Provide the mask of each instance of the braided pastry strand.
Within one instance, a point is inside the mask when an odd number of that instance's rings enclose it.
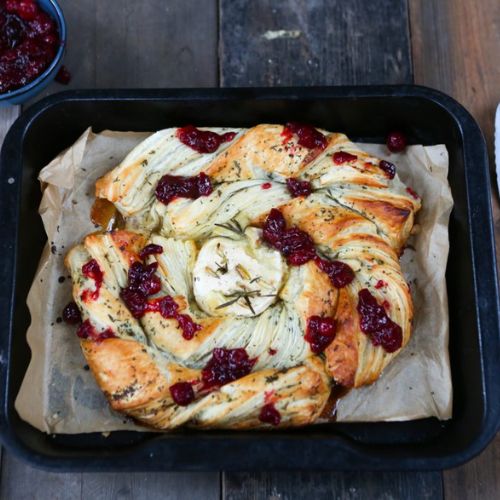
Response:
[[[167,129],[153,134],[131,151],[122,163],[96,182],[96,197],[111,201],[124,220],[125,228],[91,234],[68,252],[65,262],[72,275],[74,300],[83,317],[78,332],[84,357],[113,409],[151,427],[167,430],[183,425],[235,429],[304,425],[320,421],[334,385],[356,388],[373,382],[410,339],[413,310],[412,299],[399,265],[399,256],[410,233],[421,201],[398,178],[394,165],[364,153],[344,135],[297,124],[261,125],[249,129],[197,128],[190,127]]]

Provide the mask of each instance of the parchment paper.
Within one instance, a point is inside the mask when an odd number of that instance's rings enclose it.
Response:
[[[43,194],[40,211],[48,238],[27,302],[33,320],[26,336],[33,355],[15,404],[20,417],[40,430],[50,433],[108,432],[114,430],[145,430],[125,417],[112,411],[85,363],[74,328],[61,321],[61,311],[71,296],[71,281],[63,263],[65,253],[88,233],[96,230],[89,217],[94,197],[94,181],[120,162],[132,148],[150,134],[144,133],[105,132],[95,135],[89,128],[72,147],[62,153],[40,172]],[[407,420],[433,416],[443,419],[451,418],[452,392],[448,355],[448,317],[446,288],[444,275],[448,253],[448,218],[453,202],[447,181],[448,159],[446,148],[441,145],[428,147],[410,146],[404,154],[388,154],[386,147],[379,145],[360,145],[366,150],[396,164],[399,176],[423,197],[423,207],[417,218],[419,233],[411,237],[402,259],[403,270],[410,284],[415,305],[414,331],[411,341],[396,359],[388,366],[379,380],[370,386],[352,391],[338,403],[337,421]]]

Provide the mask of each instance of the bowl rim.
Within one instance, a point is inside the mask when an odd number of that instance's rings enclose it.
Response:
[[[56,21],[58,20],[60,25],[59,30],[60,44],[56,54],[47,68],[39,75],[35,79],[23,86],[13,90],[4,93],[0,93],[0,102],[8,100],[15,97],[18,97],[30,91],[47,78],[57,66],[61,60],[65,51],[66,43],[66,21],[62,9],[56,0],[46,0],[54,8],[55,14]]]

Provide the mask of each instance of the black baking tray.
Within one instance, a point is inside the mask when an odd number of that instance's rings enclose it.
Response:
[[[481,131],[468,112],[454,100],[438,91],[416,86],[374,86],[271,89],[112,90],[71,91],[53,95],[33,105],[13,125],[2,148],[0,171],[0,324],[0,420],[2,440],[7,448],[34,465],[55,470],[108,471],[298,469],[331,470],[424,470],[450,468],[471,459],[491,441],[500,423],[500,362],[499,304],[487,153]],[[41,196],[37,176],[40,169],[91,125],[94,130],[151,131],[182,124],[230,126],[249,126],[264,122],[282,123],[291,120],[307,122],[326,129],[340,131],[357,140],[381,142],[389,128],[405,130],[411,143],[446,144],[450,157],[449,180],[455,202],[449,225],[450,253],[446,274],[450,315],[450,354],[454,392],[453,418],[445,423],[432,418],[409,422],[332,424],[272,432],[252,431],[248,432],[179,430],[168,434],[116,432],[107,437],[97,434],[48,436],[19,419],[13,404],[31,355],[24,336],[30,320],[25,301],[46,238],[37,210]]]

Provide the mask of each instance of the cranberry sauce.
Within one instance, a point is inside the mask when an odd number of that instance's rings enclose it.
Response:
[[[337,288],[342,288],[349,284],[353,281],[355,275],[353,270],[346,264],[340,261],[331,261],[319,257],[315,257],[315,262],[319,269],[327,274],[332,284]]]
[[[387,315],[383,306],[378,304],[374,296],[370,293],[368,289],[362,289],[358,294],[359,302],[358,300],[357,310],[360,316],[360,327],[362,332],[368,335],[373,345],[377,346],[381,345],[385,351],[392,353],[402,347],[402,331],[401,327],[391,320]]]
[[[297,143],[301,146],[310,149],[316,149],[318,148],[322,150],[326,148],[327,144],[327,140],[325,136],[315,128],[309,125],[295,122],[288,122],[283,129],[282,135],[284,139],[283,143],[287,143],[291,139],[294,134],[297,135],[298,139]]]
[[[181,197],[183,198],[196,199],[202,196],[209,196],[213,191],[212,185],[209,177],[202,172],[198,176],[189,177],[166,175],[161,178],[157,185],[155,192],[156,198],[161,202],[166,205],[175,199]]]
[[[393,163],[383,160],[382,159],[379,163],[379,168],[381,168],[389,179],[393,179],[395,177],[396,169],[395,165]]]
[[[243,377],[249,374],[257,359],[250,359],[247,352],[244,348],[227,349],[223,348],[215,348],[212,353],[212,357],[202,371],[202,379],[204,389],[208,389],[221,386]]]
[[[163,248],[161,245],[153,244],[148,244],[143,248],[139,254],[139,256],[141,260],[145,260],[147,256],[152,255],[158,254],[162,254],[163,252]]]
[[[85,320],[80,326],[77,331],[77,336],[83,339],[88,339],[99,342],[106,339],[115,337],[114,332],[109,328],[102,332],[97,332],[89,320]]]
[[[82,272],[85,277],[89,278],[94,280],[95,284],[95,289],[92,291],[88,289],[83,291],[81,297],[84,302],[88,302],[90,300],[97,300],[99,296],[100,289],[103,281],[103,273],[95,259],[92,259],[82,266]]]
[[[176,404],[182,406],[186,406],[190,404],[195,398],[194,391],[192,385],[188,382],[179,382],[169,387],[170,395],[171,393],[172,398]]]
[[[322,353],[335,338],[336,328],[335,320],[329,317],[311,316],[307,322],[306,334],[304,338],[310,345],[310,348],[313,353],[318,354]]]
[[[0,2],[0,93],[6,92],[22,87],[36,78],[49,66],[58,51],[60,40],[55,21],[41,9],[34,0],[7,0]]]
[[[406,190],[413,198],[418,200],[420,198],[418,194],[410,187],[407,187]]]
[[[287,258],[287,262],[291,265],[302,265],[315,257],[315,250],[313,241],[307,233],[296,227],[286,229],[286,222],[281,212],[277,209],[272,209],[266,219],[263,231],[263,239],[270,245],[277,249]]]
[[[349,162],[357,160],[357,156],[344,151],[338,151],[340,152],[335,152],[332,157],[333,162],[338,165]]]
[[[406,147],[407,141],[406,136],[402,132],[398,131],[391,131],[387,136],[386,140],[386,144],[388,148],[391,152],[399,152],[403,151]]]
[[[287,188],[290,193],[292,197],[298,197],[302,196],[306,197],[310,195],[312,191],[312,187],[310,182],[306,181],[302,181],[298,179],[294,178],[288,178],[286,181]]]
[[[284,217],[278,209],[272,209],[269,213],[265,221],[263,229],[263,238],[268,244],[281,252],[287,259],[288,264],[296,266],[304,264],[313,259],[318,267],[329,276],[330,280],[335,287],[341,288],[351,283],[354,278],[354,271],[346,264],[339,261],[330,261],[317,256],[313,240],[306,232],[294,227],[287,229]]]
[[[200,153],[212,153],[216,151],[222,143],[229,142],[233,140],[236,135],[236,132],[228,132],[221,135],[211,131],[202,131],[191,125],[189,125],[178,129],[176,134],[178,139],[187,146]]]
[[[77,305],[73,300],[67,304],[63,310],[62,316],[64,321],[69,324],[75,325],[81,323],[82,321],[81,313]]]
[[[161,281],[159,277],[156,273],[158,266],[157,261],[148,265],[137,261],[130,266],[128,273],[128,282],[126,287],[121,290],[120,296],[131,313],[136,318],[140,318],[147,312],[158,312],[166,319],[176,319],[185,339],[190,341],[198,331],[202,326],[194,322],[188,315],[178,313],[179,306],[172,297],[168,295],[159,298],[149,299],[150,295],[155,295],[161,291]],[[140,253],[140,255],[150,255],[160,253],[164,250],[158,245],[147,245]]]
[[[262,407],[259,415],[259,419],[261,422],[270,424],[274,426],[278,426],[281,421],[281,416],[278,410],[275,408],[274,403],[267,403]]]

